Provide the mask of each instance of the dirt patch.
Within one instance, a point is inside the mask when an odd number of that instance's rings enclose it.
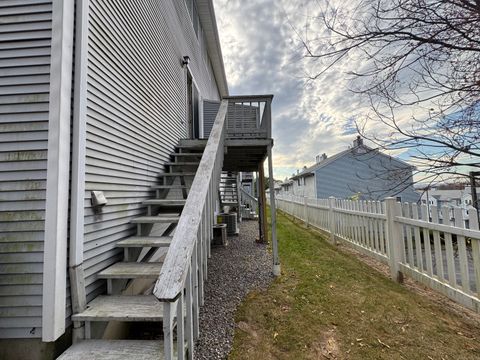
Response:
[[[316,360],[321,359],[329,359],[333,360],[336,359],[341,359],[339,345],[336,336],[336,331],[333,327],[333,329],[323,333],[319,342],[312,343],[312,352],[308,355],[308,359]]]

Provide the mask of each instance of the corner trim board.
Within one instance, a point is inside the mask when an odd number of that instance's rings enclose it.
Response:
[[[48,142],[47,179],[45,226],[42,314],[42,341],[47,342],[56,341],[65,331],[67,259],[68,217],[70,142],[71,89],[73,52],[74,10],[74,0],[52,0],[52,36],[50,82]]]

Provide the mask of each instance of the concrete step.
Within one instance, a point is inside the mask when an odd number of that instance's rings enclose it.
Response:
[[[158,215],[160,216],[144,216],[135,218],[131,220],[131,223],[139,224],[143,224],[147,223],[151,224],[162,223],[176,223],[180,220],[180,216],[164,216]]]
[[[150,360],[164,360],[164,346],[163,341],[159,340],[85,340],[73,345],[62,354],[57,360],[131,360],[135,359]]]
[[[119,247],[128,248],[151,247],[168,247],[171,243],[172,237],[170,236],[152,237],[154,236],[133,236],[126,239],[117,242],[116,246]]]
[[[134,279],[138,278],[147,279],[157,279],[160,273],[163,263],[161,262],[118,262],[107,268],[98,273],[97,277],[104,279]]]
[[[86,310],[78,314],[72,316],[72,321],[126,321],[133,322],[137,321],[160,322],[163,320],[163,304],[153,295],[102,295],[97,297],[88,304]]]
[[[145,205],[149,205],[168,206],[176,206],[174,207],[184,206],[186,202],[186,200],[168,199],[148,199],[150,200],[146,200],[142,203]]]

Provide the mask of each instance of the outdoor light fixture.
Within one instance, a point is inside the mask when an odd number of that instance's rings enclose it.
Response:
[[[182,64],[183,66],[187,66],[188,65],[190,61],[190,57],[188,56],[183,56],[183,60]]]

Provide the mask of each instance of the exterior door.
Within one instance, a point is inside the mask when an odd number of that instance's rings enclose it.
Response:
[[[200,132],[199,121],[200,123],[199,114],[199,93],[197,88],[194,83],[193,79],[190,72],[188,72],[187,77],[187,90],[188,124],[188,134],[189,138],[194,139],[198,139],[200,136]]]

